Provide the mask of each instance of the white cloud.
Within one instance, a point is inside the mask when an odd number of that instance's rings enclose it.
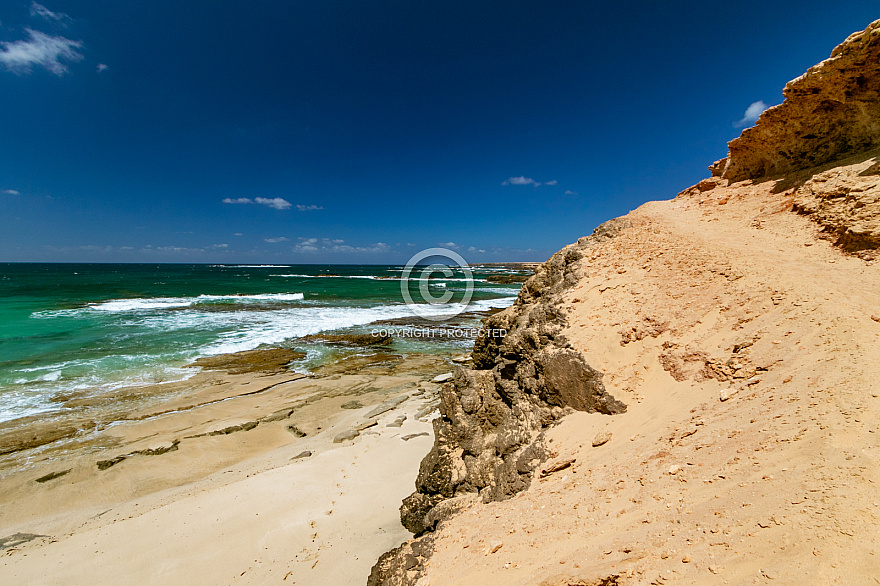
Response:
[[[330,252],[337,253],[363,253],[372,254],[386,252],[390,250],[390,246],[385,243],[380,242],[366,246],[334,245],[326,249]]]
[[[742,119],[734,124],[737,128],[753,124],[757,121],[760,116],[769,106],[762,101],[755,101],[747,109]]]
[[[531,178],[527,178],[523,176],[517,177],[511,177],[504,181],[501,185],[527,185],[540,186],[540,183]]]
[[[450,241],[451,242],[439,243],[438,242],[438,246],[446,248],[454,249],[458,249],[459,245],[454,242]]]
[[[33,2],[30,9],[31,16],[39,16],[50,21],[60,21],[71,18],[69,16],[63,13],[57,13],[50,10],[44,6],[35,2]]]
[[[222,244],[217,244],[211,245],[211,247],[209,248],[216,249],[223,249],[228,248],[229,245],[226,243],[220,243]]]
[[[555,180],[548,181],[544,184],[550,186],[554,186],[558,184],[557,180],[553,179]]]
[[[319,240],[318,238],[306,238],[300,237],[299,242],[291,249],[296,253],[347,253],[370,254],[383,253],[392,249],[387,243],[379,242],[364,246],[352,246],[344,243],[344,240],[340,239],[323,238]]]
[[[237,232],[232,235],[239,237],[244,235],[242,234],[244,233]]]
[[[3,48],[0,52],[0,61],[8,70],[18,74],[30,73],[34,66],[42,66],[59,77],[68,71],[67,67],[61,60],[76,62],[83,59],[83,55],[75,49],[82,47],[82,41],[74,41],[61,37],[55,37],[27,28],[29,39],[12,42],[0,42]]]
[[[321,206],[313,205],[303,205],[299,204],[295,206],[299,211],[303,212],[307,211],[320,210],[325,209]]]
[[[20,195],[20,192],[16,190],[12,189],[7,189],[2,191],[3,194],[14,195]]]
[[[265,238],[264,241],[268,243],[276,243],[285,242],[289,241],[289,239],[285,237],[281,236],[282,237],[269,238]]]
[[[173,253],[177,254],[182,253],[203,253],[206,251],[201,248],[193,248],[170,246],[162,246],[160,247],[144,247],[146,248],[150,248],[150,250],[157,251],[163,253]]]
[[[242,197],[239,198],[224,198],[221,202],[228,204],[256,204],[265,205],[280,210],[284,210],[293,207],[291,203],[281,197],[269,198],[258,197],[254,199]]]
[[[574,191],[570,190],[566,190],[564,193],[564,195],[570,195],[574,196],[578,195],[578,193]]]
[[[317,245],[319,239],[315,238],[305,238],[299,237],[300,242],[293,247],[293,252],[304,253],[313,253],[318,252],[319,249]]]
[[[105,71],[109,69],[109,66],[103,63],[99,63],[96,69],[98,73]]]
[[[292,207],[291,203],[284,199],[279,197],[271,198],[266,198],[258,197],[254,200],[256,204],[266,205],[275,209],[282,210]]]

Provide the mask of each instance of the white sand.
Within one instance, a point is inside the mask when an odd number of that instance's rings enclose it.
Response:
[[[425,402],[416,396],[381,416],[378,425],[366,430],[356,439],[338,444],[331,441],[339,433],[360,423],[373,404],[394,394],[358,395],[366,407],[355,410],[322,409],[321,402],[340,403],[345,397],[324,399],[303,409],[318,410],[310,420],[295,414],[291,419],[268,423],[246,432],[184,440],[179,450],[158,456],[137,456],[99,472],[94,460],[116,454],[110,450],[77,459],[70,475],[42,484],[34,483],[34,476],[62,465],[51,461],[33,471],[4,478],[2,485],[2,537],[21,532],[48,536],[0,551],[0,584],[344,584],[363,584],[378,557],[410,536],[399,523],[399,504],[413,489],[418,465],[433,441],[432,425],[412,419]],[[218,419],[216,403],[203,411],[208,419],[192,426],[194,430],[221,428],[232,420]],[[256,399],[250,397],[222,403],[228,418]],[[156,420],[131,424],[133,430],[115,431],[119,435],[137,435],[138,426],[154,435]],[[282,402],[291,387],[324,383],[306,380],[278,387],[274,400]],[[292,421],[310,428],[309,437],[297,438],[285,429]],[[179,433],[180,415],[163,417],[168,428]],[[401,428],[384,426],[403,413],[409,417]],[[325,385],[352,383],[344,377],[330,378]],[[265,411],[275,407],[272,397],[261,397]],[[292,459],[305,450],[313,452],[312,457]],[[405,442],[401,437],[416,433],[427,433]],[[321,433],[311,433],[315,425],[323,422]],[[190,420],[198,418],[192,411],[184,415]],[[219,467],[226,458],[235,462]]]

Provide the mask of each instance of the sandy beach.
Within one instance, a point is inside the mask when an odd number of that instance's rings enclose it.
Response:
[[[427,417],[434,409],[439,385],[429,381],[452,367],[444,358],[428,356],[367,355],[332,364],[322,376],[256,372],[237,374],[208,370],[183,383],[188,392],[141,412],[135,410],[103,429],[60,444],[11,455],[0,488],[0,580],[4,583],[52,584],[185,583],[189,584],[262,583],[321,584],[364,583],[377,556],[409,537],[399,522],[399,501],[412,489],[415,470],[434,438]]]

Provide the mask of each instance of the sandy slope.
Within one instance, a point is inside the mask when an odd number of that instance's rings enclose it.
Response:
[[[620,236],[592,247],[580,262],[587,276],[566,293],[569,339],[604,376],[607,389],[630,406],[624,415],[573,414],[548,433],[558,454],[544,468],[574,459],[573,464],[540,480],[511,500],[476,506],[441,525],[422,585],[465,584],[740,584],[772,582],[786,584],[880,584],[880,467],[880,266],[845,255],[820,238],[811,220],[791,213],[791,192],[772,194],[773,181],[754,185],[748,182],[645,205],[625,217],[632,223]],[[611,440],[595,448],[591,444],[600,432],[611,432]]]

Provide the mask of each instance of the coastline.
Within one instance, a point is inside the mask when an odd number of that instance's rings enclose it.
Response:
[[[452,369],[447,357],[436,355],[399,355],[380,352],[360,353],[327,365],[319,375],[269,371],[239,373],[206,370],[183,382],[158,385],[169,400],[132,411],[104,428],[7,457],[0,489],[1,581],[11,583],[117,583],[120,574],[135,582],[258,583],[277,578],[288,583],[362,583],[378,555],[409,537],[397,518],[400,499],[411,490],[413,473],[433,438],[428,418],[435,409],[438,386],[431,379]],[[359,436],[339,441],[357,429]]]
[[[730,156],[709,167],[713,175],[669,200],[649,202],[556,253],[525,282],[514,305],[486,318],[469,360],[429,354],[353,353],[309,377],[271,371],[193,377],[188,395],[129,415],[91,433],[96,443],[77,446],[52,441],[74,466],[63,471],[47,457],[5,477],[0,488],[1,579],[28,583],[148,581],[194,583],[358,583],[412,586],[538,584],[542,586],[782,583],[866,583],[880,575],[878,513],[880,390],[880,292],[880,191],[877,144],[856,153],[836,135],[798,154],[784,130],[832,109],[822,90],[876,105],[880,20],[851,36],[824,62],[786,86],[787,99],[731,144]],[[840,127],[862,146],[863,128]],[[798,93],[818,77],[825,86]]]

